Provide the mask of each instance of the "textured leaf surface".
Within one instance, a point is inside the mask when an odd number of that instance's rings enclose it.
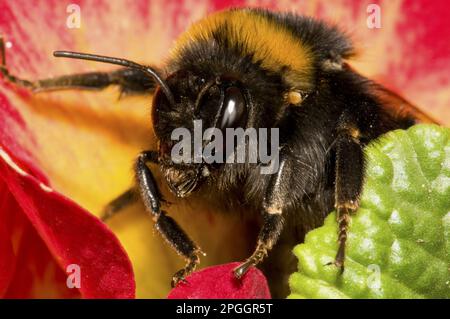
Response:
[[[368,161],[365,185],[359,210],[352,219],[349,236],[345,272],[341,277],[334,266],[325,266],[334,258],[337,247],[337,226],[334,212],[327,217],[324,226],[308,233],[305,243],[297,246],[293,251],[299,260],[299,271],[291,276],[290,283],[292,293],[288,298],[450,298],[450,129],[431,125],[417,125],[407,130],[398,130],[390,133],[368,146],[366,152]]]

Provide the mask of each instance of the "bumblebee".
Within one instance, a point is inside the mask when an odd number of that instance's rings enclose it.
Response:
[[[9,81],[36,91],[63,89],[101,89],[116,84],[123,94],[153,94],[152,114],[153,128],[158,140],[158,149],[145,151],[138,155],[135,165],[137,189],[159,232],[186,261],[186,266],[173,276],[172,285],[176,285],[195,269],[200,260],[201,250],[177,224],[162,207],[163,201],[153,174],[148,164],[153,163],[158,165],[171,191],[178,197],[187,197],[194,192],[217,197],[226,204],[237,203],[260,213],[262,223],[254,252],[234,270],[235,277],[241,278],[250,267],[260,264],[272,249],[276,263],[288,263],[276,249],[288,244],[289,250],[295,244],[301,242],[308,231],[321,225],[329,212],[336,208],[339,246],[333,264],[344,271],[345,249],[350,217],[357,209],[364,179],[364,147],[371,141],[391,130],[408,127],[417,122],[434,122],[430,118],[394,93],[357,73],[347,63],[356,53],[349,38],[336,27],[314,19],[289,13],[276,13],[260,9],[230,9],[215,13],[192,25],[177,41],[166,66],[167,72],[123,59],[68,51],[55,51],[54,56],[90,60],[120,65],[120,69],[110,72],[94,72],[34,81],[20,79],[11,74],[6,66],[3,41],[1,42],[2,74]],[[260,174],[260,163],[175,163],[170,156],[174,143],[170,135],[176,128],[183,127],[193,130],[193,120],[202,120],[206,125],[223,131],[227,128],[279,128],[279,167],[275,174]],[[105,220],[133,200],[134,189],[130,189],[109,204],[105,210]],[[274,281],[283,281],[280,270],[273,266],[270,271]],[[282,296],[280,292],[274,288],[274,296]]]

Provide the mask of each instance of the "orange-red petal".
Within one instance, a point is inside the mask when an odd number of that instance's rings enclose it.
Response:
[[[115,236],[103,223],[72,201],[48,187],[48,186],[23,168],[25,164],[13,159],[2,146],[0,150],[0,162],[1,214],[2,226],[0,230],[1,247],[0,254],[3,265],[0,275],[0,294],[11,297],[65,297],[77,295],[79,291],[68,291],[64,273],[67,267],[72,264],[78,265],[80,270],[80,293],[83,298],[133,298],[135,294],[135,285],[132,267],[127,255]],[[56,287],[53,294],[44,289],[49,286]]]
[[[261,271],[254,267],[250,268],[248,272],[240,279],[235,278],[233,274],[233,269],[237,267],[240,263],[230,263],[227,264],[209,267],[199,271],[195,272],[186,278],[186,282],[181,282],[172,290],[168,296],[169,299],[270,299],[271,297],[266,278]]]

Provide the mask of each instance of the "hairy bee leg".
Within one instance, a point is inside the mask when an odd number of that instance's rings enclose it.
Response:
[[[0,71],[7,80],[14,84],[31,90],[37,92],[61,90],[74,89],[101,90],[111,85],[115,85],[120,86],[121,94],[149,94],[153,93],[156,86],[154,82],[146,74],[139,70],[126,68],[122,68],[111,72],[93,72],[68,75],[51,78],[32,81],[21,79],[11,74],[6,65],[5,44],[4,40],[0,35]]]
[[[34,87],[34,83],[30,81],[26,80],[20,79],[10,74],[9,71],[6,66],[6,60],[5,43],[4,39],[0,34],[0,73],[10,82],[15,84],[29,89],[33,89]]]
[[[335,205],[337,213],[338,231],[338,249],[334,263],[340,269],[341,273],[344,271],[345,253],[348,229],[352,213],[358,209],[359,203],[359,198],[363,187],[364,171],[364,158],[363,149],[360,140],[360,134],[355,124],[349,121],[345,121],[340,124],[338,136],[336,143],[336,171],[335,194]]]
[[[263,224],[258,236],[257,246],[251,256],[234,270],[234,274],[236,278],[240,278],[248,271],[250,267],[255,266],[261,262],[276,243],[283,229],[284,218],[282,214],[284,202],[284,196],[288,190],[284,188],[285,183],[282,183],[282,179],[290,174],[290,173],[285,161],[282,159],[278,172],[272,176],[267,189],[265,199],[263,205]]]
[[[107,221],[127,206],[136,202],[137,200],[137,190],[134,188],[130,188],[114,199],[105,206],[102,212],[100,217],[102,221]]]
[[[147,209],[151,214],[156,228],[163,237],[176,251],[186,259],[186,266],[182,269],[174,274],[172,281],[172,287],[175,286],[194,270],[199,263],[199,257],[201,253],[200,249],[188,236],[181,228],[174,219],[168,216],[166,212],[160,209],[160,194],[156,183],[152,173],[146,164],[149,162],[158,163],[157,153],[153,151],[141,153],[138,158],[135,167],[137,179],[143,201]]]
[[[263,215],[264,220],[262,228],[259,234],[256,248],[252,255],[240,265],[234,269],[234,274],[236,278],[240,278],[253,266],[257,265],[264,259],[275,244],[282,230],[283,226],[283,217],[280,212],[279,214],[272,214],[265,211]]]
[[[0,62],[1,66],[5,66],[6,64],[6,59],[5,44],[3,36],[0,35]]]

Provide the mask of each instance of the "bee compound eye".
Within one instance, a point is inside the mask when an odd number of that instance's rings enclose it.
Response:
[[[234,128],[238,127],[243,124],[246,117],[246,101],[244,96],[242,92],[238,87],[233,86],[226,89],[225,91],[223,103],[222,114],[220,121],[219,121],[221,129],[230,128]]]

